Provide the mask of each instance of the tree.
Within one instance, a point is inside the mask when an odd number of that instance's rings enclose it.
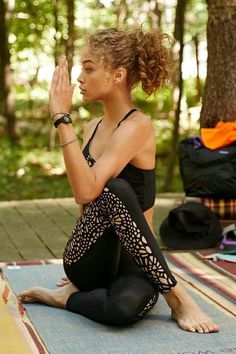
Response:
[[[178,96],[177,103],[175,111],[175,118],[173,127],[172,136],[171,148],[169,156],[167,169],[164,186],[163,187],[163,191],[168,191],[173,175],[178,148],[179,134],[180,117],[181,109],[181,102],[183,90],[183,84],[182,65],[183,61],[184,41],[184,23],[186,6],[187,0],[178,0],[176,9],[174,37],[179,48],[178,49],[177,85]]]
[[[230,121],[236,121],[236,20],[236,1],[228,0],[208,0],[208,14],[207,37],[208,52],[207,71],[207,76],[200,120],[201,127],[214,127],[219,120]]]
[[[55,30],[54,41],[54,60],[55,66],[56,66],[58,62],[58,58],[60,54],[59,45],[60,45],[59,40],[60,31],[59,26],[58,14],[59,0],[53,0],[53,8],[54,26]]]
[[[68,37],[66,43],[66,55],[68,62],[68,66],[69,74],[71,77],[71,70],[73,66],[74,51],[75,31],[74,23],[75,17],[74,13],[75,9],[75,7],[74,0],[68,0],[66,1],[67,5],[67,13],[68,33]]]
[[[12,84],[12,71],[10,65],[10,53],[8,43],[8,22],[10,14],[8,9],[4,0],[0,0],[0,39],[1,37],[0,46],[0,86],[1,96],[0,96],[2,108],[2,115],[6,118],[7,122],[7,131],[10,138],[14,141],[17,139],[16,124],[16,118],[14,110],[14,100],[11,89],[13,85]]]

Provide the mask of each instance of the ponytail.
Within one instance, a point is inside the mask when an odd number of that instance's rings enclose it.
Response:
[[[130,90],[141,81],[143,91],[150,95],[155,92],[159,87],[163,85],[170,76],[172,69],[170,52],[163,43],[166,40],[170,42],[171,40],[170,36],[166,34],[162,34],[156,31],[145,32],[141,29],[130,31],[124,31],[113,28],[99,30],[88,37],[87,43],[91,51],[95,54],[100,57],[104,64],[109,69],[115,69],[121,67],[125,68],[127,71],[127,85]]]
[[[171,42],[171,38],[168,34],[152,31],[144,33],[141,29],[137,29],[129,35],[136,37],[136,54],[138,62],[138,67],[139,77],[142,87],[143,91],[150,95],[154,92],[167,81],[170,77],[172,70],[172,63],[171,56],[170,52],[164,44],[165,41]]]

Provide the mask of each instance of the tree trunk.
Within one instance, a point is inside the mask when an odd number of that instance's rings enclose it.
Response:
[[[1,71],[0,77],[1,83],[0,81],[1,97],[2,113],[5,117],[7,121],[7,131],[8,135],[13,142],[18,138],[16,131],[16,120],[14,108],[14,100],[13,96],[11,92],[12,82],[12,72],[10,66],[10,52],[8,46],[8,25],[7,27],[8,18],[10,15],[4,0],[0,0],[0,39],[1,37],[0,44],[0,62],[1,66],[0,73]]]
[[[172,137],[171,148],[168,160],[167,170],[164,184],[162,190],[164,192],[168,191],[173,177],[176,158],[177,156],[179,137],[180,114],[181,112],[181,104],[183,89],[182,64],[183,60],[184,42],[184,29],[185,13],[187,0],[178,0],[176,9],[175,24],[175,29],[174,34],[176,41],[176,45],[178,45],[178,64],[177,75],[178,73],[177,82],[177,90],[178,90],[177,94],[178,98],[176,107],[175,112],[175,117],[173,129],[172,133]]]
[[[54,60],[55,66],[57,66],[59,57],[60,49],[59,51],[58,35],[59,31],[58,12],[58,4],[59,0],[53,0],[53,4],[54,24],[55,29],[54,44]],[[56,136],[56,130],[53,124],[50,126],[49,135],[49,141],[48,145],[49,151],[50,151],[54,150],[55,146]]]
[[[59,30],[58,13],[58,6],[59,0],[53,0],[53,6],[54,24],[55,33],[54,38],[54,62],[56,67],[58,63],[59,53],[60,55],[59,47],[59,43],[58,38]]]
[[[5,60],[6,55],[5,50],[6,33],[5,24],[5,8],[4,1],[2,0],[0,0],[0,38],[2,38],[2,40],[0,40],[0,114],[4,115],[4,108],[3,110],[4,102],[3,92],[4,90],[4,76],[5,64],[6,58]]]
[[[71,78],[71,71],[73,66],[74,48],[75,33],[74,22],[74,6],[75,8],[74,0],[68,0],[66,1],[67,5],[67,13],[68,33],[68,38],[66,44],[66,55],[68,62],[69,77]]]
[[[207,38],[208,51],[207,72],[207,76],[200,120],[201,127],[214,127],[219,120],[228,121],[236,121],[236,20],[236,0],[208,0],[208,15]]]
[[[122,24],[126,22],[127,17],[128,13],[128,5],[126,1],[124,0],[115,0],[114,5],[115,3],[116,9],[116,11],[115,12],[117,17],[116,22],[116,26],[118,27],[122,26]]]
[[[197,99],[199,103],[202,95],[200,81],[200,77],[199,60],[199,42],[198,35],[195,35],[193,39],[195,48],[196,64],[197,70],[196,81],[196,85]]]
[[[150,17],[151,21],[151,28],[154,29],[160,29],[161,27],[161,20],[163,11],[160,8],[158,1],[149,0],[148,3],[149,3],[149,7],[148,16]]]

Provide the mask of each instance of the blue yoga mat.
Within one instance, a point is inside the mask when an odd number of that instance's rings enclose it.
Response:
[[[186,332],[180,329],[175,322],[170,319],[170,311],[162,296],[160,296],[157,304],[147,316],[141,321],[133,325],[122,327],[114,327],[98,324],[82,316],[63,310],[39,304],[30,304],[24,305],[27,311],[29,317],[41,338],[45,344],[50,354],[164,354],[209,354],[236,353],[236,323],[235,319],[229,316],[210,303],[204,300],[203,296],[196,296],[196,294],[191,294],[197,301],[202,308],[220,325],[221,329],[220,333],[206,334],[201,334]],[[9,268],[5,267],[4,272],[7,277],[12,290],[16,293],[34,285],[38,285],[51,288],[54,288],[58,280],[64,275],[62,265],[35,265]]]

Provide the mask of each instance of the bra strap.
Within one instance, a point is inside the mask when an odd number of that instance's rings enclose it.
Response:
[[[100,120],[97,124],[90,138],[89,139],[87,144],[89,144],[93,138],[96,132],[98,127],[102,120],[101,118]]]
[[[134,112],[139,110],[136,109],[136,108],[134,108],[130,110],[121,120],[118,124],[117,127],[120,127],[118,126]]]

